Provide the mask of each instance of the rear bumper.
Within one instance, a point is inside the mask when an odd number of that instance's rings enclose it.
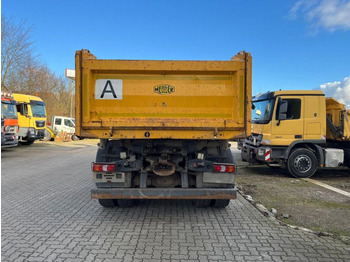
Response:
[[[236,188],[173,188],[98,188],[91,190],[91,198],[94,199],[236,199],[237,195]]]
[[[241,151],[241,157],[243,161],[250,162],[255,162],[255,161],[267,163],[271,161],[266,159],[272,159],[271,158],[271,154],[268,158],[266,157],[267,150],[270,150],[270,155],[271,153],[271,147],[261,146],[257,147],[249,145],[245,143],[244,143],[243,147]]]

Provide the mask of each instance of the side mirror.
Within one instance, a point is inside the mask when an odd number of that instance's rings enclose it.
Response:
[[[278,111],[277,120],[286,120],[287,118],[288,102],[281,99],[279,99],[278,106]]]

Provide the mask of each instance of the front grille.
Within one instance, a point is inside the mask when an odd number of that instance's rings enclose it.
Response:
[[[45,121],[43,120],[39,120],[37,121],[36,122],[36,127],[44,127],[45,125]]]

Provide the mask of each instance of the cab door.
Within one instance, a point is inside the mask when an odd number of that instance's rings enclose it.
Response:
[[[305,104],[308,106],[305,106],[304,119],[304,136],[306,140],[324,140],[325,143],[326,136],[326,132],[325,128],[326,126],[324,113],[320,113],[325,111],[325,101],[324,96],[305,96]]]
[[[304,120],[303,122],[304,112],[303,108],[304,104],[304,96],[281,96],[276,99],[276,104],[272,121],[271,134],[271,144],[274,145],[288,146],[295,141],[304,139]],[[280,104],[287,102],[287,106],[284,119],[279,119]]]
[[[31,117],[29,113],[29,108],[27,103],[22,102],[18,102],[16,105],[17,110],[18,114],[18,125],[20,126],[19,133],[18,135],[23,137],[27,136],[28,128],[30,127],[30,123]]]
[[[53,128],[56,133],[57,134],[61,132],[61,131],[65,131],[63,129],[63,122],[61,117],[55,117],[54,119]]]
[[[72,119],[66,118],[62,119],[64,120],[64,131],[68,133],[75,133],[75,128],[74,123],[70,120]]]

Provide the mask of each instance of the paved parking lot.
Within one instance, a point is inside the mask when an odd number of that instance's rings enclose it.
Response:
[[[326,237],[321,237],[280,226],[268,220],[244,199],[240,196],[225,209],[202,209],[193,207],[190,201],[170,201],[164,200],[140,201],[136,207],[129,209],[103,209],[96,200],[90,200],[90,190],[93,185],[91,179],[90,164],[94,159],[96,147],[88,144],[81,146],[49,146],[43,143],[27,147],[19,147],[2,151],[2,228],[2,261],[222,261],[350,261],[350,247],[339,241]]]

